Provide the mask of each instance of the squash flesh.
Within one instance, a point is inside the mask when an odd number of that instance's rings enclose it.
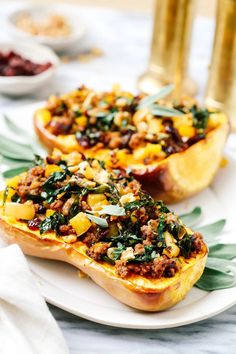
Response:
[[[83,243],[79,242],[68,244],[61,239],[56,237],[54,233],[49,233],[46,235],[40,235],[38,231],[29,231],[26,225],[4,215],[0,208],[0,227],[3,232],[3,237],[7,243],[18,243],[25,254],[38,257],[64,261],[69,263],[77,267],[86,274],[100,286],[117,299],[127,305],[140,310],[153,312],[165,310],[173,306],[182,300],[195,283],[201,276],[205,266],[207,255],[207,248],[203,249],[202,252],[195,257],[188,260],[180,259],[183,265],[181,271],[171,278],[149,279],[139,276],[134,276],[124,279],[117,276],[113,266],[105,263],[100,263],[96,262],[86,255],[86,247]]]

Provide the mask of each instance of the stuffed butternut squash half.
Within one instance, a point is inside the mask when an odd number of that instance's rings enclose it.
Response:
[[[9,243],[17,243],[26,254],[39,257],[64,261],[77,267],[118,300],[137,309],[148,311],[159,311],[169,308],[182,300],[203,272],[208,251],[201,235],[186,227],[177,216],[173,213],[160,201],[156,201],[141,189],[139,182],[119,169],[108,171],[104,169],[101,163],[95,159],[85,160],[82,154],[76,152],[65,155],[56,150],[53,155],[44,161],[37,160],[37,164],[26,172],[8,181],[6,189],[1,192],[0,227],[3,238]]]
[[[146,97],[142,95],[135,96],[116,87],[110,92],[95,92],[83,86],[78,89],[60,97],[51,96],[44,108],[40,109],[35,113],[34,122],[36,132],[44,144],[51,149],[55,147],[66,153],[73,151],[81,151],[86,157],[103,160],[107,166],[124,169],[129,168],[130,172],[139,180],[147,191],[156,199],[160,199],[169,203],[176,202],[199,192],[210,184],[219,167],[223,150],[229,129],[228,121],[224,114],[206,109],[199,108],[193,99],[187,98],[172,102],[167,102],[160,98],[162,94]]]

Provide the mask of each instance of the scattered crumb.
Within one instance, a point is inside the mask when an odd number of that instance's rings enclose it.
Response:
[[[77,273],[79,278],[81,279],[85,278],[89,278],[88,277],[83,271],[79,270],[78,271]]]
[[[61,61],[64,63],[72,62],[74,61],[78,61],[84,63],[86,63],[92,60],[102,56],[104,55],[104,52],[99,48],[94,47],[82,53],[75,56],[76,55],[66,56],[68,55],[61,56]]]
[[[220,167],[223,168],[227,166],[228,164],[228,159],[224,157],[223,156],[220,163]]]

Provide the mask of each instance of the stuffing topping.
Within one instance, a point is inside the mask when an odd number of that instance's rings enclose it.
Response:
[[[108,159],[108,164],[114,166],[128,166],[130,156],[138,163],[148,164],[164,159],[172,154],[181,152],[205,137],[207,132],[213,128],[217,123],[212,124],[214,112],[199,108],[194,100],[189,98],[183,98],[177,101],[169,102],[158,100],[153,107],[161,105],[162,109],[154,109],[149,106],[143,108],[139,105],[145,98],[144,94],[134,95],[116,88],[109,92],[96,92],[81,85],[77,90],[61,96],[51,96],[45,108],[37,112],[38,116],[43,116],[44,126],[49,132],[56,136],[63,136],[72,135],[87,154],[91,148],[97,151],[106,148],[114,152]]]
[[[121,169],[105,170],[102,163],[92,159],[86,161],[81,153],[73,153],[65,155],[58,151],[54,151],[53,155],[45,160],[47,161],[37,159],[33,168],[10,181],[4,193],[5,197],[4,206],[6,215],[12,217],[27,225],[30,230],[37,231],[42,235],[50,237],[51,231],[64,242],[76,245],[79,240],[87,247],[87,254],[97,262],[104,262],[114,266],[117,273],[123,278],[135,275],[140,275],[149,278],[172,277],[181,269],[181,257],[187,259],[195,256],[202,250],[203,244],[201,234],[193,232],[186,228],[178,217],[174,214],[160,201],[156,201],[142,189],[138,181]]]

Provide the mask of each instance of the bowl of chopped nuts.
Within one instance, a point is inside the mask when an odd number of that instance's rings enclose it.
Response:
[[[32,40],[44,45],[46,45],[56,51],[65,51],[77,44],[83,37],[85,33],[85,27],[81,20],[77,16],[73,15],[73,11],[68,7],[63,8],[63,14],[57,10],[57,9],[54,5],[41,6],[35,5],[37,6],[28,6],[17,10],[9,14],[7,21],[10,34],[16,39]]]
[[[59,59],[55,53],[51,49],[38,44],[30,43],[6,42],[0,41],[0,93],[15,96],[25,95],[33,92],[44,85],[49,83],[53,76],[59,63]]]

